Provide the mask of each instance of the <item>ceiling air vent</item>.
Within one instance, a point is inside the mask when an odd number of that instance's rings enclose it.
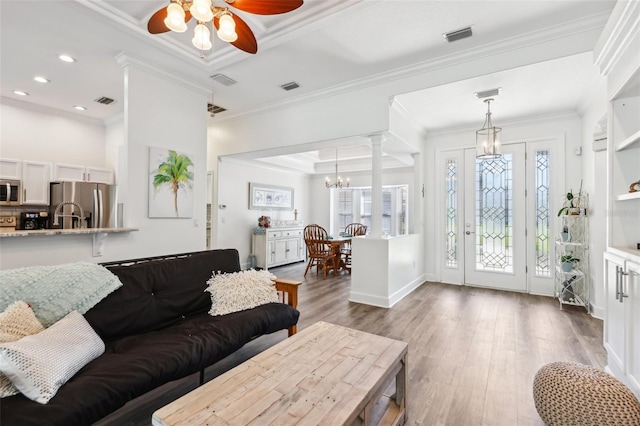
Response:
[[[289,91],[297,88],[300,87],[298,83],[294,82],[290,82],[279,86],[283,89],[287,91]]]
[[[208,103],[207,106],[207,110],[212,116],[219,113],[226,111],[226,109],[217,105],[212,104]]]
[[[448,42],[451,43],[451,42],[470,37],[473,35],[471,27],[467,27],[461,29],[444,34],[443,35],[444,39]]]
[[[482,99],[492,97],[494,97],[502,93],[502,88],[494,88],[496,89],[492,89],[480,92],[474,92],[475,97],[478,99]]]
[[[94,100],[94,101],[101,104],[108,105],[114,102],[114,99],[113,99],[106,97],[101,97]]]
[[[238,82],[223,74],[217,73],[219,74],[212,75],[211,77],[213,80],[226,86],[230,86],[235,84]]]

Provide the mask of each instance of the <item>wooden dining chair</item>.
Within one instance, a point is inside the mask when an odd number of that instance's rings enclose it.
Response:
[[[345,227],[345,234],[350,235],[353,237],[364,235],[366,235],[367,227],[366,225],[359,223],[351,223]],[[344,262],[347,270],[351,273],[351,242],[347,242],[342,250],[344,258]]]
[[[328,243],[328,235],[326,230],[322,227],[316,224],[306,225],[304,229],[304,239],[308,252],[309,260],[304,275],[306,275],[311,266],[315,265],[318,271],[321,267],[323,272],[323,279],[326,279],[327,272],[332,269],[334,269],[334,256]]]

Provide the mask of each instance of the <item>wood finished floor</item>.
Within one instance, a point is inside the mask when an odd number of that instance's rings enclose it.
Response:
[[[311,271],[303,278],[305,263],[298,263],[270,270],[279,277],[302,280],[303,284],[299,290],[299,331],[320,320],[408,342],[409,346],[408,400],[408,425],[450,425],[455,426],[496,425],[544,425],[535,410],[532,393],[532,384],[535,373],[541,366],[554,361],[572,361],[603,368],[606,362],[602,339],[602,321],[592,318],[582,308],[566,307],[563,312],[555,299],[518,293],[427,282],[390,309],[380,308],[349,302],[350,276],[345,273],[322,280],[322,275]],[[194,388],[198,375],[182,380],[182,386],[171,385],[160,388],[104,420],[99,425],[149,425],[152,412]],[[211,367],[206,373],[207,381],[285,338],[286,330],[254,340],[233,355]]]
[[[349,302],[350,279],[348,275],[330,276],[325,280],[313,271],[308,273],[300,289],[299,309],[301,313],[299,330],[321,320],[404,341],[409,343],[408,425],[543,425],[533,403],[532,386],[535,373],[541,366],[554,361],[572,361],[604,368],[606,357],[602,342],[602,321],[592,318],[582,308],[566,307],[561,311],[556,299],[519,293],[427,282],[390,309],[380,308]],[[300,279],[304,271],[302,263],[273,269],[273,273],[282,278]]]

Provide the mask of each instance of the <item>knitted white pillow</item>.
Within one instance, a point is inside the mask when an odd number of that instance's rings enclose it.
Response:
[[[102,354],[105,349],[105,345],[82,315],[75,310],[62,319],[40,333],[25,337],[17,341],[0,344],[0,371],[8,377],[20,392],[30,399],[43,404],[47,403],[56,393],[60,387],[72,377],[85,365]]]
[[[13,303],[6,308],[4,312],[0,313],[0,343],[12,342],[20,339],[25,336],[35,334],[45,329],[36,317],[34,313],[28,304],[22,301],[18,301]],[[0,372],[0,398],[2,398],[20,393],[17,389],[5,375]]]
[[[215,275],[207,282],[208,286],[205,291],[211,292],[212,305],[209,314],[213,316],[222,315],[248,309],[271,302],[278,302],[278,296],[273,281],[276,277],[268,271],[247,270],[234,273],[222,274]]]

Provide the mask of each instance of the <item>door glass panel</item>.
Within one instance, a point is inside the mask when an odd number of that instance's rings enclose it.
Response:
[[[446,170],[446,227],[445,266],[455,268],[459,265],[458,264],[457,241],[458,243],[457,226],[457,194],[458,190],[457,185],[457,159],[447,159]]]
[[[513,191],[512,154],[503,154],[500,158],[485,160],[476,159],[476,201],[475,205],[476,217],[476,270],[513,273],[513,246],[512,235]]]
[[[550,182],[549,151],[536,151],[535,175],[536,197],[536,218],[535,241],[536,265],[535,274],[539,276],[551,276],[549,258],[550,246],[549,248],[550,237],[549,233],[550,225],[549,206],[550,208],[549,191]]]

